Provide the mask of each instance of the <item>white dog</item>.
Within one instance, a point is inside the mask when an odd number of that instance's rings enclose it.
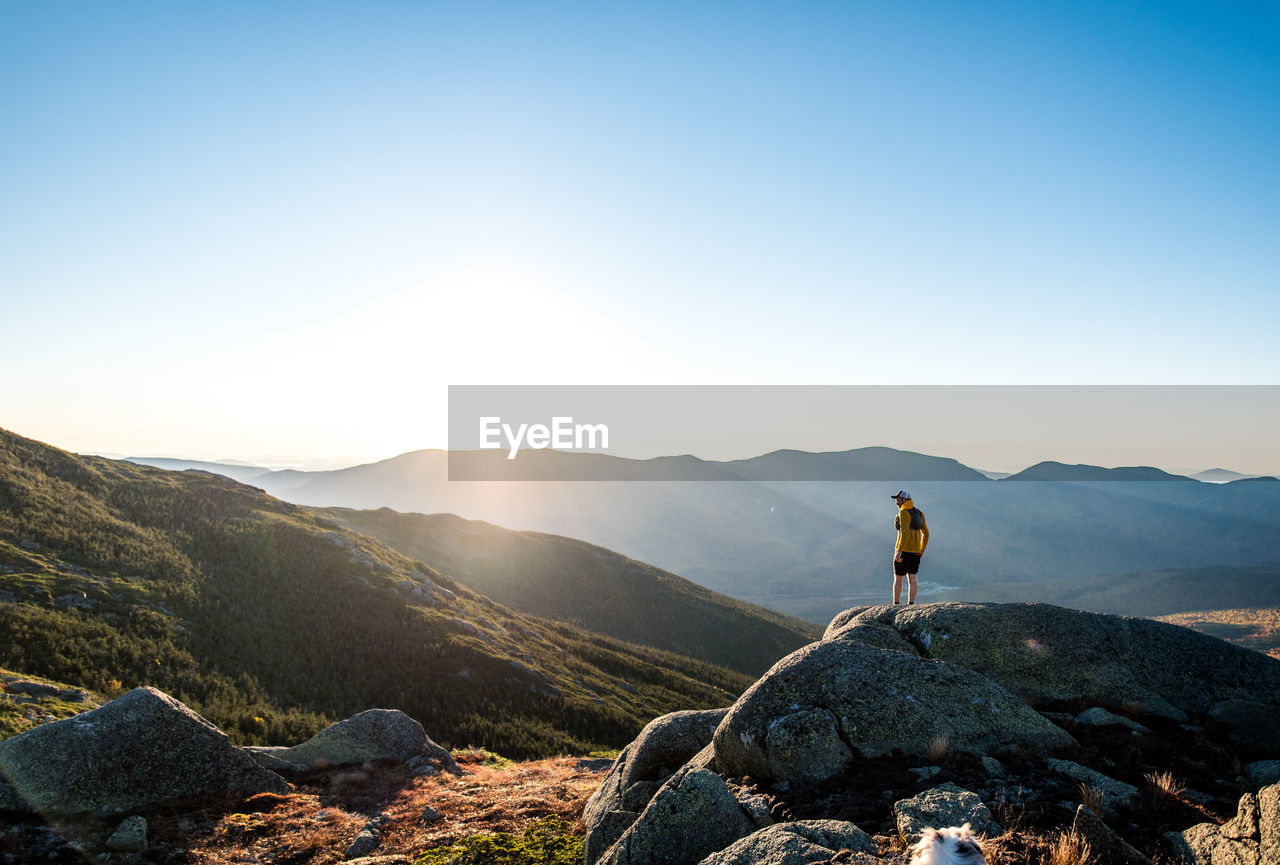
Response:
[[[927,829],[919,841],[912,849],[909,865],[988,865],[981,846],[977,838],[971,830],[969,823],[962,826],[940,829]]]

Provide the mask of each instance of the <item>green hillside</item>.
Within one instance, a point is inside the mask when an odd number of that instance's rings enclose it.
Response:
[[[347,526],[375,538],[403,554],[428,563],[459,582],[515,610],[567,622],[621,639],[663,649],[758,676],[783,656],[820,637],[821,627],[719,594],[663,570],[580,540],[550,534],[511,530],[449,514],[404,514],[385,508],[374,511],[333,508],[322,512]]]
[[[0,430],[0,666],[90,689],[107,699],[137,685],[152,684],[184,700],[241,742],[284,744],[302,739],[329,721],[372,707],[398,708],[423,721],[431,735],[449,745],[482,744],[517,757],[621,746],[655,715],[676,709],[725,705],[751,681],[741,673],[512,611],[319,513],[278,500],[254,488],[205,472],[172,472],[122,461],[78,456]]]

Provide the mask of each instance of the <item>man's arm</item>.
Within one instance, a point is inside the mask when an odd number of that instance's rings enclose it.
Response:
[[[922,511],[921,518],[922,539],[920,555],[922,555],[927,547],[929,541],[930,533],[927,524],[927,520]]]

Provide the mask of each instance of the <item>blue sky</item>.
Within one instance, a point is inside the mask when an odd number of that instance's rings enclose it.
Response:
[[[1280,255],[1280,9],[1273,4],[1088,3],[466,4],[388,3],[1,3],[0,8],[0,284],[7,341],[0,370],[0,426],[74,450],[202,456],[380,457],[444,443],[447,384],[1275,384]]]

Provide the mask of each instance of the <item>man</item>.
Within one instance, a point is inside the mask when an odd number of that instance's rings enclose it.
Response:
[[[922,511],[914,506],[914,502],[907,491],[901,490],[892,496],[900,509],[894,523],[897,533],[893,568],[894,574],[893,601],[895,605],[900,603],[904,574],[909,582],[908,603],[914,605],[917,593],[917,577],[921,559],[929,540],[929,530]]]

